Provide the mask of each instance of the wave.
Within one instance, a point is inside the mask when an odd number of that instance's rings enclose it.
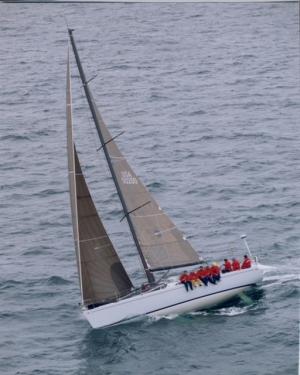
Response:
[[[266,276],[264,277],[263,282],[263,286],[261,286],[265,289],[271,288],[275,286],[280,285],[287,284],[299,280],[299,274],[276,274],[278,275]]]
[[[46,280],[46,283],[49,285],[64,285],[71,284],[71,282],[70,281],[63,278],[59,276],[52,276]]]
[[[189,313],[189,315],[196,316],[202,315],[206,316],[210,315],[223,316],[235,316],[244,314],[248,312],[249,310],[249,306],[240,307],[236,306],[231,306],[233,307],[227,307],[221,308],[217,310],[211,310],[210,312],[206,311],[201,311]]]
[[[150,191],[154,191],[159,190],[162,188],[163,184],[159,182],[153,182],[148,184],[147,183],[147,187]]]
[[[170,315],[154,316],[148,317],[148,321],[149,320],[153,322],[156,322],[164,319],[169,320],[173,320],[179,317],[181,315],[179,314],[168,314]]]
[[[5,280],[7,281],[0,282],[0,290],[3,290],[11,288],[17,287],[22,284],[24,284],[20,281],[14,280]]]
[[[299,274],[281,274],[283,275],[278,275],[268,276],[264,277],[264,282],[267,281],[279,281],[283,283],[286,282],[296,280],[300,279],[299,278]]]
[[[237,132],[237,131],[230,134],[212,134],[204,135],[196,139],[194,139],[190,142],[197,142],[212,141],[214,142],[218,140],[226,140],[230,141],[234,140],[241,140],[258,139],[267,141],[268,140],[272,140],[275,138],[271,135],[267,134],[264,132],[252,132],[254,133],[247,132],[241,133],[243,132]],[[199,111],[193,112],[189,115],[205,114],[205,111],[199,110]]]
[[[50,248],[45,246],[39,246],[41,247],[33,248],[29,250],[24,251],[23,254],[25,256],[33,256],[43,254],[44,256],[47,252],[47,254],[51,253],[49,252]]]
[[[42,285],[47,285],[51,286],[56,285],[67,285],[72,284],[72,282],[59,276],[54,275],[48,278],[36,279],[27,279],[23,281],[18,281],[13,279],[0,282],[0,292],[2,289],[2,291],[15,288],[20,290],[25,287],[27,291],[31,288]]]
[[[203,14],[197,14],[189,16],[189,18],[202,18],[203,16]]]
[[[224,303],[218,307],[196,311],[189,312],[184,314],[171,314],[160,316],[155,316],[147,317],[149,322],[157,322],[163,320],[173,320],[179,318],[191,318],[199,316],[203,316],[207,317],[212,316],[225,316],[232,317],[244,314],[255,311],[262,308],[259,302],[265,293],[261,290],[256,288],[255,289],[246,293],[241,293],[240,295],[225,303]]]
[[[235,316],[244,314],[248,312],[249,308],[245,307],[228,307],[230,308],[226,308],[220,309],[217,313],[217,315],[226,316]]]
[[[0,139],[1,141],[8,140],[18,141],[22,141],[27,140],[25,141],[30,141],[30,138],[27,136],[18,135],[10,134],[11,135],[2,136]]]
[[[43,136],[48,136],[55,133],[53,130],[49,129],[45,130],[38,130],[30,132],[30,134],[31,136],[39,138]],[[44,109],[43,112],[49,112],[49,110],[48,109]]]
[[[253,310],[253,306],[230,306],[228,307],[224,307],[216,309],[204,310],[190,312],[183,314],[170,314],[168,315],[147,317],[148,321],[148,323],[153,323],[158,322],[162,320],[173,320],[181,318],[190,318],[202,316],[204,317],[211,316],[228,316],[230,317],[244,314],[249,312],[249,310]]]
[[[63,190],[59,190],[49,189],[45,189],[47,190],[43,190],[37,193],[33,194],[33,196],[41,197],[45,197],[50,195],[54,195],[64,193],[67,191]]]
[[[206,114],[206,111],[202,110],[196,110],[198,111],[194,111],[190,113],[190,116],[196,116]]]

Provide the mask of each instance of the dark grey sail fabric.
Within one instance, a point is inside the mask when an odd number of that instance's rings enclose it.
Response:
[[[69,64],[68,62],[67,79],[67,138],[69,179],[73,228],[77,261],[83,304],[90,305],[112,301],[129,293],[132,287],[132,284],[111,242],[99,217],[88,188],[81,168],[76,150],[73,142],[72,129],[71,90]]]
[[[81,169],[76,151],[74,148],[75,154],[76,195],[77,199],[78,227],[79,237],[79,250],[81,266],[82,284],[83,296],[85,304],[91,304],[125,295],[130,292],[132,285],[130,280],[120,261],[120,260],[111,242],[99,217],[90,194]]]
[[[173,268],[195,264],[200,262],[199,256],[175,225],[159,206],[133,171],[112,138],[96,106],[95,105],[97,115],[101,130],[113,167],[122,195],[127,207],[127,211],[131,217],[135,232],[139,242],[140,247],[149,269],[154,271]]]

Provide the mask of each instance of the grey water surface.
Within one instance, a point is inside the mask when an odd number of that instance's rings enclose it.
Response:
[[[299,40],[298,7],[297,3],[255,4],[1,4],[0,9],[0,73],[1,153],[0,226],[1,230],[0,315],[0,374],[90,375],[99,374],[149,374],[296,375],[298,366],[298,336],[299,202]],[[239,235],[247,232],[251,248],[263,264],[278,267],[267,274],[262,286],[252,292],[250,300],[237,300],[214,310],[154,320],[146,320],[103,330],[92,330],[82,317],[78,305],[80,300],[73,243],[68,191],[65,122],[65,86],[67,43],[66,20],[72,28],[88,78],[96,77],[90,84],[104,118],[114,135],[126,130],[117,142],[137,173],[203,257],[210,260],[234,255],[241,258],[245,251]],[[128,272],[137,286],[145,279],[125,222],[120,223],[122,212],[98,142],[72,56],[75,138],[94,199]]]

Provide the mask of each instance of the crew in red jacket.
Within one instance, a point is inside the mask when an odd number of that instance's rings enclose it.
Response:
[[[243,269],[251,268],[251,259],[246,255],[244,255],[244,260],[241,267]]]
[[[193,286],[189,276],[187,272],[188,271],[184,271],[181,275],[179,279],[182,284],[184,284],[184,285],[186,289],[187,292],[189,288],[192,290],[193,290]]]
[[[224,262],[222,272],[223,273],[231,272],[232,271],[232,267],[231,262],[227,259],[225,257]]]
[[[220,267],[216,264],[218,263],[213,263],[210,268],[211,276],[215,282],[220,280],[221,275],[220,274]]]
[[[233,258],[232,261],[232,269],[233,271],[240,270],[241,266],[240,268],[240,262],[235,258]]]
[[[188,276],[189,279],[192,283],[193,287],[196,287],[201,285],[201,282],[196,272],[192,271]]]
[[[205,284],[206,287],[208,283],[207,274],[204,268],[202,267],[204,266],[200,266],[199,270],[197,272],[197,276],[203,284]]]
[[[212,274],[211,269],[208,265],[207,265],[204,270],[204,272],[205,276],[210,283],[215,284],[216,284],[216,282]]]

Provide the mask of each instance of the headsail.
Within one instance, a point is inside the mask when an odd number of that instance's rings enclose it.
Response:
[[[78,157],[73,140],[71,97],[71,84],[70,77],[69,56],[68,56],[67,79],[67,137],[69,178],[72,218],[75,245],[82,298],[82,304],[89,305],[103,303],[114,300],[118,297],[125,295],[130,292],[132,285],[130,280],[111,242],[99,217],[90,194],[82,172]]]

